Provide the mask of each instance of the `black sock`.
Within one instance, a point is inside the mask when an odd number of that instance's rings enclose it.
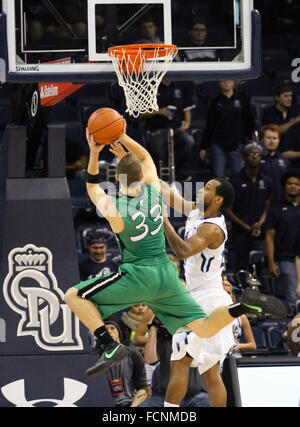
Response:
[[[241,316],[242,314],[246,314],[249,310],[247,307],[240,302],[237,303],[232,305],[231,304],[228,308],[229,313],[232,317],[237,318]]]
[[[94,334],[98,340],[100,345],[104,347],[107,343],[108,344],[115,342],[107,330],[107,328],[103,325],[95,330],[94,333]]]

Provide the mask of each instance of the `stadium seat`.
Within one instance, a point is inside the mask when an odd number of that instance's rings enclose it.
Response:
[[[251,326],[252,330],[258,350],[267,350],[268,348],[266,337],[264,331],[261,327],[257,326]]]
[[[273,34],[271,35],[264,35],[262,38],[262,54],[264,57],[271,56],[273,57],[278,56],[288,56],[288,53],[287,48],[282,36]]]
[[[82,125],[81,121],[76,121],[78,122],[66,122],[66,139],[69,140],[76,141],[83,144],[87,146],[86,139],[86,134],[85,130]]]
[[[291,58],[296,57],[300,52],[300,35],[298,34],[288,34],[286,37],[286,41],[287,49],[289,53]]]
[[[206,98],[210,99],[215,97],[219,95],[221,92],[219,87],[217,81],[207,81],[209,82],[204,82],[200,84],[197,85],[198,92],[200,97]]]
[[[251,80],[245,81],[241,87],[244,91],[245,95],[251,98],[253,97],[272,96],[273,92],[274,84],[269,78],[265,76],[261,76],[260,78],[253,80]]]
[[[249,264],[251,265],[256,264],[263,261],[264,257],[265,257],[265,253],[263,251],[253,250],[249,252]]]
[[[79,108],[81,120],[83,127],[87,127],[87,123],[91,114],[99,108],[101,108],[98,103],[92,104],[90,100],[84,100],[79,102]]]
[[[286,342],[284,341],[282,336],[285,329],[279,326],[270,326],[267,330],[268,343],[270,350],[285,350],[287,347]]]
[[[263,111],[266,107],[272,106],[274,103],[274,98],[271,96],[255,96],[251,97],[251,104],[253,107],[255,112],[256,124],[259,129],[261,126],[261,119]]]
[[[294,317],[294,316],[296,313],[296,307],[294,303],[286,302],[285,303],[287,310],[287,316],[290,318]]]
[[[281,75],[285,75],[290,76],[290,75],[292,71],[291,64],[291,60],[290,58],[285,56],[283,57],[277,56],[279,57],[274,57],[266,58],[263,62],[264,69],[266,73],[271,79],[275,79],[277,76]]]
[[[209,107],[203,104],[199,104],[197,107],[191,110],[191,116],[192,114],[191,123],[191,128],[194,129],[204,129],[206,124],[206,120],[208,108]]]
[[[51,109],[49,117],[49,123],[59,123],[64,122],[62,123],[69,122],[76,122],[80,119],[77,108],[72,105],[65,99],[55,105],[51,107]]]
[[[264,293],[265,294],[273,295],[274,293],[274,280],[273,278],[265,277],[260,273],[258,276],[259,279],[261,283],[260,292]]]

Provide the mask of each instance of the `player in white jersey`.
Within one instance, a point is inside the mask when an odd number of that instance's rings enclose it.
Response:
[[[165,220],[165,233],[171,247],[177,256],[184,261],[187,289],[208,315],[217,307],[233,304],[230,296],[224,291],[222,281],[222,273],[224,265],[224,251],[227,238],[227,229],[225,219],[221,212],[224,207],[224,199],[226,204],[232,204],[234,199],[234,191],[228,182],[218,178],[208,182],[197,198],[197,203],[187,202],[177,194],[172,192],[166,185],[162,183],[164,200],[168,201],[170,205],[178,210],[182,207],[182,213],[188,216],[185,232],[185,242],[180,238],[167,220]],[[209,395],[211,406],[226,406],[226,390],[219,372],[219,368],[230,349],[235,345],[231,323],[209,339],[198,338],[195,334],[184,331],[177,333],[173,336],[172,368],[174,382],[170,381],[166,397],[166,401],[173,404],[180,404],[184,388],[184,378],[188,377],[188,368],[197,366],[206,384]],[[189,248],[190,238],[198,239],[198,243]],[[198,207],[203,204],[202,212]],[[217,191],[222,191],[219,197]]]

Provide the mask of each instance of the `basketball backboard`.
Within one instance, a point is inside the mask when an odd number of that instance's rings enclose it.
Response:
[[[224,78],[240,79],[256,78],[260,73],[260,53],[261,23],[259,13],[254,9],[252,0],[79,0],[2,0],[3,11],[0,17],[0,82],[38,82],[49,81],[82,82],[86,83],[117,80],[107,52],[108,48],[115,45],[157,42],[178,45],[178,53],[170,67],[166,77],[176,80],[214,80]]]

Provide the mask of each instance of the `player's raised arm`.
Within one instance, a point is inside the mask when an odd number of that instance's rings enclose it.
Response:
[[[156,187],[159,191],[161,190],[160,185],[160,181],[157,174],[157,170],[153,160],[151,156],[148,151],[137,142],[130,137],[125,133],[124,133],[119,140],[126,148],[129,151],[137,157],[141,161],[143,170],[143,181]]]
[[[174,209],[178,212],[183,214],[187,217],[191,211],[195,209],[196,209],[196,203],[194,202],[185,200],[180,194],[171,189],[169,185],[165,182],[161,180],[160,181],[162,193],[163,201]]]
[[[170,246],[173,251],[180,260],[186,259],[201,252],[206,248],[216,248],[210,245],[216,245],[217,248],[221,244],[224,239],[224,234],[220,228],[214,224],[207,223],[202,225],[198,230],[197,233],[185,241],[177,234],[169,220],[165,215],[164,218],[164,231]]]
[[[93,136],[89,134],[87,129],[86,131],[86,136],[90,149],[90,153],[88,166],[87,173],[87,180],[86,184],[88,193],[90,198],[94,204],[99,210],[102,214],[109,222],[114,232],[118,233],[124,230],[124,222],[113,201],[111,197],[107,195],[104,191],[99,185],[100,181],[99,172],[99,155],[105,145],[100,145],[95,142]]]

